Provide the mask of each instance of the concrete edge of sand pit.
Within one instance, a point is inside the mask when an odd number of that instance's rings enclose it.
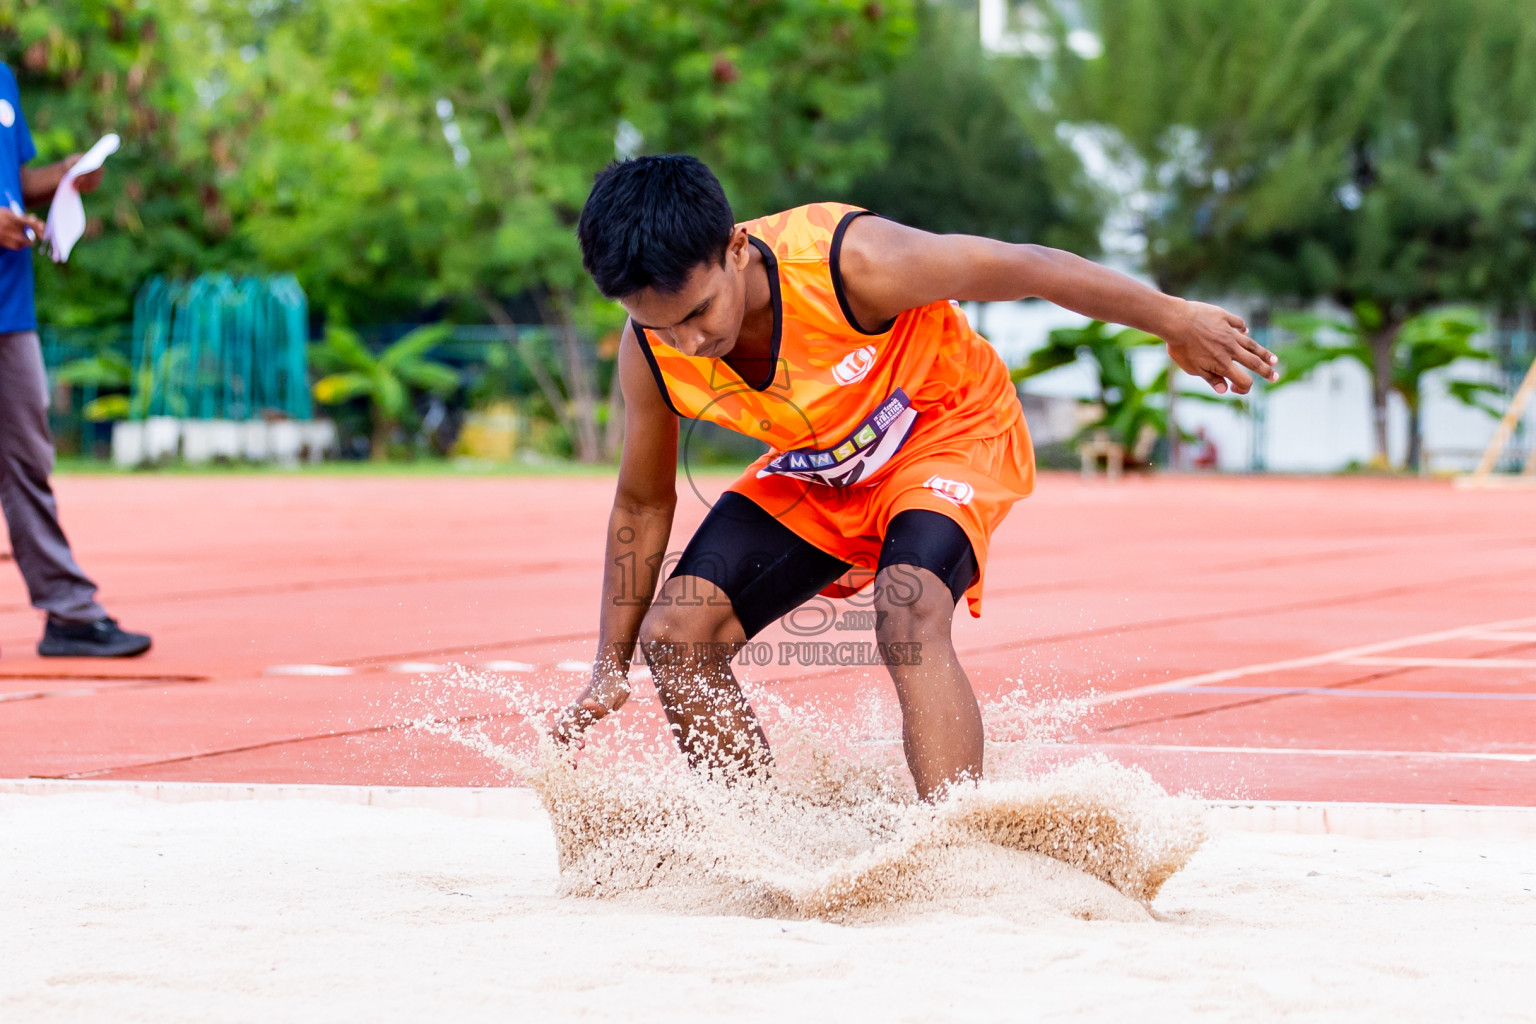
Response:
[[[1213,828],[1235,831],[1343,835],[1364,838],[1469,838],[1514,839],[1536,838],[1536,807],[1468,805],[1266,801],[1206,801]],[[386,808],[426,809],[462,816],[538,820],[544,813],[533,790],[517,787],[417,787],[27,779],[0,779],[0,794],[47,795],[128,793],[165,802],[264,800],[312,800]]]

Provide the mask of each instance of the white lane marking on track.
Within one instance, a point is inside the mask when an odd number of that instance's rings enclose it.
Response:
[[[442,664],[425,662],[403,662],[390,665],[388,671],[413,674],[435,674],[448,671],[448,666]]]
[[[1423,758],[1453,760],[1478,760],[1521,763],[1536,763],[1536,753],[1462,752],[1301,748],[1199,746],[1195,745],[1120,744],[1048,744],[1044,746],[1062,749],[1084,746],[1089,747],[1122,747],[1128,749],[1166,751],[1182,753],[1249,754],[1288,756],[1296,755],[1371,758]]]
[[[1344,663],[1350,665],[1396,667],[1455,668],[1536,668],[1536,659],[1464,658],[1366,657],[1347,659]]]
[[[487,670],[497,672],[527,673],[535,670],[535,665],[518,661],[498,660],[481,662],[481,667]]]
[[[1375,690],[1310,687],[1206,686],[1177,692],[1231,694],[1318,696],[1326,697],[1458,700],[1536,701],[1536,693],[1508,693],[1486,692]]]
[[[1468,634],[1469,639],[1492,641],[1531,642],[1536,642],[1536,632],[1479,632]]]
[[[1514,630],[1536,626],[1536,617],[1475,624],[1455,629],[1413,635],[1398,639],[1353,647],[1301,658],[1252,665],[1189,676],[1127,690],[1100,694],[1083,698],[1080,703],[1087,706],[1099,705],[1257,675],[1338,663],[1408,647],[1467,637],[1472,634],[1489,631]]]
[[[568,660],[560,662],[556,666],[557,670],[571,672],[590,672],[593,666],[591,662],[575,660]]]
[[[1360,758],[1424,758],[1442,760],[1489,761],[1515,763],[1536,763],[1536,753],[1378,750],[1364,749],[1244,747],[1156,744],[1103,743],[1094,742],[1074,743],[1035,743],[1031,741],[995,741],[1000,744],[1019,743],[1038,749],[1070,751],[1123,750],[1181,753],[1280,756],[1326,756]],[[863,740],[859,744],[867,746],[898,745],[903,741],[898,737]]]
[[[354,674],[354,669],[342,666],[311,664],[295,664],[271,666],[265,670],[267,675],[316,676],[342,676]]]

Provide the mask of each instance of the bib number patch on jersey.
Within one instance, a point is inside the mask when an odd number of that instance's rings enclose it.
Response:
[[[823,449],[804,448],[787,451],[774,458],[757,473],[758,478],[777,475],[837,486],[851,486],[869,479],[896,454],[905,442],[917,417],[917,413],[904,391],[898,388],[837,445]]]

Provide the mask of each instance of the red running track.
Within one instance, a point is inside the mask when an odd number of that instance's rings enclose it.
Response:
[[[1352,479],[1151,478],[1111,484],[1048,474],[996,536],[983,619],[957,623],[957,646],[984,701],[1022,685],[1043,696],[1091,696],[1093,710],[1047,758],[1100,750],[1144,767],[1167,786],[1218,798],[1536,805],[1536,492],[1458,491],[1443,483]],[[404,696],[432,684],[431,665],[520,662],[550,691],[579,689],[581,674],[559,663],[592,658],[602,538],[612,484],[607,478],[229,476],[69,476],[56,481],[68,531],[113,614],[157,637],[152,654],[132,662],[42,661],[33,651],[40,625],[14,572],[0,573],[0,777],[483,786],[504,781],[488,763],[452,744],[409,728]],[[851,713],[858,696],[889,687],[878,670],[775,665],[743,672],[753,684]],[[673,545],[679,549],[705,508],[685,485]],[[869,631],[833,631],[818,640],[871,640]],[[776,645],[790,637],[777,625],[763,639]],[[704,494],[717,493],[725,477],[701,482]]]

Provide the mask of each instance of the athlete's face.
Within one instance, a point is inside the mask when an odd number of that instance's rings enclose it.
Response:
[[[738,227],[728,246],[723,263],[707,261],[696,266],[680,290],[671,293],[649,288],[619,300],[634,322],[654,334],[667,345],[691,357],[723,358],[736,346],[745,315],[747,270],[750,263],[750,249],[746,229]]]

